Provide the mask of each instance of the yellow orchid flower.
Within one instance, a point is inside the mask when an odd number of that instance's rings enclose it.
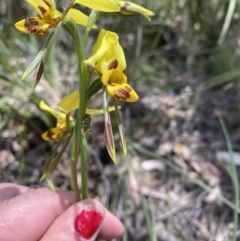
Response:
[[[138,16],[142,15],[148,19],[149,20],[150,20],[149,16],[153,16],[154,14],[154,13],[146,8],[143,7],[137,4],[132,2],[126,1],[115,0],[115,2],[119,5],[121,9],[119,13],[120,14],[127,16]]]
[[[40,105],[39,105],[41,109],[46,111],[52,114],[57,120],[56,127],[54,127],[47,131],[42,134],[42,138],[46,141],[56,141],[60,140],[65,132],[69,130],[68,124],[67,121],[67,114],[65,113],[60,112],[53,109],[49,106],[42,100],[41,99]],[[74,123],[74,121],[73,117],[70,116],[69,119],[69,124]]]
[[[61,139],[63,135],[66,131],[71,131],[71,126],[74,126],[74,119],[70,114],[72,110],[79,108],[79,91],[75,91],[66,96],[58,103],[58,107],[62,112],[54,110],[49,106],[42,100],[40,102],[40,108],[52,114],[57,120],[56,126],[54,127],[42,134],[42,138],[46,141],[57,141]],[[86,121],[91,120],[91,115],[103,114],[103,109],[91,109],[87,108],[86,113]],[[109,111],[111,111],[115,110],[115,107],[109,107]],[[89,130],[88,126],[85,131]],[[67,116],[69,116],[69,119],[67,119]],[[69,124],[67,122],[68,120]]]
[[[25,0],[34,10],[40,17],[30,17],[22,20],[16,23],[15,26],[17,29],[25,33],[31,33],[39,35],[43,35],[49,28],[55,28],[58,24],[58,23],[62,21],[62,13],[57,10],[54,0]],[[115,12],[120,10],[120,7],[115,3],[110,0],[90,0],[92,1],[86,0],[75,0],[74,3],[83,5],[90,8],[101,11]],[[79,11],[75,9],[69,9],[67,17],[71,18],[78,24],[86,26],[88,21],[88,16]],[[96,25],[92,26],[96,28]]]
[[[84,62],[95,69],[97,73],[101,76],[102,84],[107,87],[108,94],[112,97],[121,100],[128,102],[134,102],[138,100],[138,96],[131,86],[127,84],[127,77],[125,74],[126,62],[123,50],[118,41],[118,35],[113,32],[107,31],[103,29],[100,32],[96,43],[93,48],[92,52],[92,56]]]

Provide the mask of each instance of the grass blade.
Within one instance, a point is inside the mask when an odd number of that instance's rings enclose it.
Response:
[[[236,241],[237,239],[238,218],[238,214],[239,198],[239,191],[238,178],[237,169],[234,161],[233,154],[232,146],[231,144],[229,135],[225,124],[223,119],[220,116],[219,119],[224,135],[226,141],[227,147],[231,162],[231,167],[229,173],[233,184],[234,190],[235,207],[234,210],[234,221],[233,234],[232,241]]]
[[[223,43],[229,29],[230,24],[233,17],[234,11],[235,11],[236,3],[238,1],[234,0],[230,0],[227,12],[223,26],[221,32],[218,42],[219,46],[220,45]]]

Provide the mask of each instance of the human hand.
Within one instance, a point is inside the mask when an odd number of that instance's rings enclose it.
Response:
[[[89,199],[76,203],[73,192],[53,192],[47,188],[32,189],[28,187],[3,182],[0,186],[0,241],[51,241],[55,240],[60,241],[93,241],[97,236],[102,239],[110,239],[118,237],[122,235],[124,231],[122,223],[99,202],[93,199]]]

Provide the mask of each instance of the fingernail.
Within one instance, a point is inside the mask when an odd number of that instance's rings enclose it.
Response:
[[[97,235],[98,232],[101,224],[104,217],[104,211],[97,205],[93,203],[89,204],[84,204],[82,209],[79,215],[75,218],[74,223],[74,228],[75,230],[83,239],[88,240]]]

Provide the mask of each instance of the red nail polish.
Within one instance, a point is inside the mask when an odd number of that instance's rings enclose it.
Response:
[[[95,232],[96,232],[100,225],[102,220],[103,220],[103,216],[101,212],[95,207],[97,206],[89,205],[85,207],[84,208],[81,212],[75,219],[74,223],[74,227],[77,233],[84,238],[87,239],[91,238]]]

